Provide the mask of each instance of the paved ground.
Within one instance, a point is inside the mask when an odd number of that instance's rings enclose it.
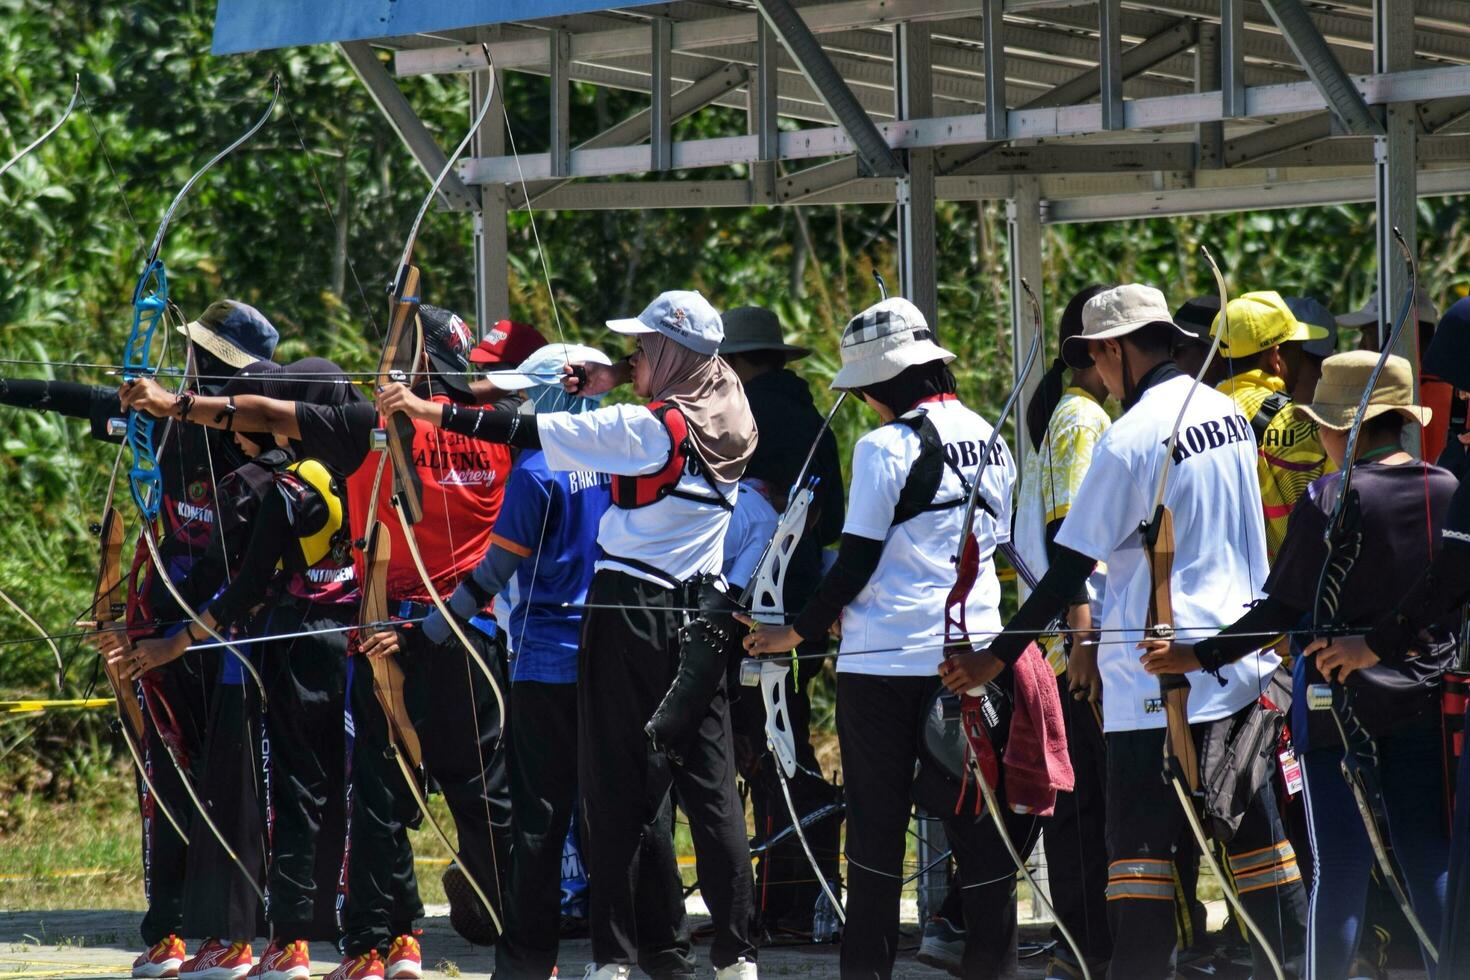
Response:
[[[100,910],[96,911],[0,911],[0,980],[126,978],[136,951],[137,911]],[[491,972],[494,960],[489,951],[466,943],[450,930],[445,907],[424,921],[425,980],[466,975],[483,976]],[[836,948],[831,946],[764,948],[760,955],[760,971],[764,977],[838,976]],[[919,939],[911,924],[906,953],[901,954],[895,976],[907,980],[937,980],[946,974],[917,963],[913,957]],[[586,939],[563,943],[559,976],[566,978],[580,978],[591,950]],[[325,943],[313,944],[313,975],[323,975],[336,965],[331,948]],[[1044,956],[1028,962],[1022,977],[1040,978]],[[706,962],[702,976],[713,976]],[[1039,934],[1042,927],[1027,927]],[[699,947],[701,957],[708,947]]]

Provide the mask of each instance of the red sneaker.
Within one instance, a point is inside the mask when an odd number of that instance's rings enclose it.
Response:
[[[376,950],[371,950],[367,953],[346,959],[335,969],[324,978],[324,980],[384,980],[384,969],[383,964]]]
[[[184,942],[175,935],[170,934],[135,959],[131,973],[132,978],[147,978],[153,980],[160,978],[176,978],[187,954]]]
[[[310,964],[309,944],[305,939],[287,943],[283,946],[274,941],[268,947],[259,960],[246,976],[246,980],[307,980],[310,975]]]
[[[193,958],[186,960],[178,969],[178,980],[241,980],[250,969],[253,962],[251,947],[248,942],[234,942],[226,944],[212,937],[202,945]]]
[[[422,963],[421,947],[417,938],[409,933],[395,938],[390,946],[387,958],[386,980],[420,980]]]

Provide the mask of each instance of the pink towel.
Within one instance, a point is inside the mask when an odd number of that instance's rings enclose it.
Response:
[[[1061,704],[1054,672],[1036,644],[1032,642],[1014,665],[1013,715],[1003,760],[1005,793],[1010,807],[1014,812],[1048,816],[1054,811],[1057,792],[1073,790],[1074,774],[1070,761]]]

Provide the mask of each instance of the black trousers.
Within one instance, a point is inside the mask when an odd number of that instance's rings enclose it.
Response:
[[[286,943],[298,939],[337,939],[338,931],[335,921],[336,878],[344,847],[345,742],[343,724],[348,636],[340,628],[355,622],[359,611],[353,606],[276,606],[256,631],[263,635],[330,630],[265,645],[262,670],[268,693],[261,756],[266,794],[268,840],[270,845],[268,911],[272,937]]]
[[[837,685],[837,721],[848,805],[847,853],[849,874],[845,925],[841,947],[841,976],[888,978],[892,973],[899,940],[899,909],[920,723],[939,682],[937,677],[894,677],[840,672]],[[1006,978],[1018,976],[1017,950],[1016,868],[988,817],[967,810],[943,821],[956,860],[966,933],[963,975],[970,978]],[[1030,853],[1040,830],[1037,818],[1014,814],[1005,809],[1006,828],[1024,857]]]
[[[261,886],[265,879],[265,845],[258,766],[254,755],[258,741],[259,696],[253,682],[247,678],[242,684],[217,684],[213,691],[210,714],[210,728],[201,756],[193,762],[194,782],[214,824],[244,866],[245,871],[231,861],[196,810],[191,826],[184,885],[183,935],[190,937],[218,937],[227,941],[253,938],[261,932],[264,911],[253,885]]]
[[[137,780],[142,818],[142,852],[145,892],[149,906],[140,925],[140,939],[149,947],[171,934],[183,934],[184,885],[188,846],[158,809],[142,780]],[[208,724],[208,713],[218,669],[218,651],[206,651],[179,659],[150,672],[147,679],[148,696],[164,724],[173,726],[169,734],[185,759],[186,773],[194,760],[201,757]],[[161,794],[163,803],[178,818],[187,834],[197,820],[195,807],[186,793],[154,725],[150,710],[143,708],[144,731],[142,749],[149,775]]]
[[[599,964],[636,962],[654,977],[693,974],[685,928],[682,890],[673,848],[669,795],[672,787],[689,821],[702,895],[712,914],[714,930],[710,959],[719,968],[756,955],[749,938],[752,880],[742,807],[739,800],[726,696],[722,686],[678,766],[652,749],[642,729],[665,695],[677,669],[683,614],[666,609],[690,604],[684,590],[669,589],[616,571],[599,571],[590,586],[588,603],[622,608],[588,610],[579,658],[579,733],[578,778],[582,796],[590,896],[593,958]]]
[[[405,677],[404,695],[411,720],[419,734],[425,768],[443,794],[454,822],[460,862],[503,911],[499,894],[509,859],[510,807],[502,724],[491,687],[454,636],[443,646],[431,645],[420,630],[405,630],[406,648],[397,655]],[[385,954],[393,937],[406,932],[423,913],[407,830],[423,819],[392,756],[386,719],[374,695],[370,668],[353,656],[347,665],[350,703],[348,833],[342,902],[342,953],[351,958],[375,948]],[[464,630],[491,669],[507,698],[504,645],[471,627]]]
[[[1109,859],[1108,910],[1114,945],[1108,976],[1114,980],[1148,980],[1174,977],[1176,942],[1174,863],[1181,831],[1188,833],[1181,805],[1169,784],[1162,777],[1163,729],[1111,733],[1107,738],[1107,832]],[[1274,794],[1269,782],[1248,808],[1238,830],[1225,849],[1244,906],[1265,935],[1290,976],[1299,974],[1304,951],[1307,901],[1294,854],[1277,811]],[[1270,976],[1270,968],[1259,947],[1253,942],[1254,976]],[[1206,725],[1194,725],[1196,740],[1202,739]]]
[[[496,949],[496,976],[545,979],[555,966],[559,944],[561,863],[566,835],[576,809],[578,740],[577,685],[523,681],[512,684],[509,769],[513,843],[506,903],[506,932]]]
[[[1057,678],[1075,783],[1072,793],[1059,793],[1052,818],[1045,827],[1044,841],[1052,904],[1060,921],[1081,946],[1090,963],[1106,962],[1111,955],[1112,945],[1107,922],[1106,903],[1108,860],[1106,841],[1106,748],[1100,723],[1087,703],[1072,699],[1065,674]],[[1071,959],[1070,950],[1063,944],[1057,947],[1057,953]],[[1054,939],[1061,940],[1060,933],[1054,930]]]

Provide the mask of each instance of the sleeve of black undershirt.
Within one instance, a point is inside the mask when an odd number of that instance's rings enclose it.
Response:
[[[537,449],[541,447],[539,432],[534,415],[494,409],[478,409],[452,404],[443,405],[443,411],[440,425],[443,429],[483,441],[508,445],[521,449]]]
[[[1030,595],[1006,625],[1004,631],[993,640],[987,651],[1009,665],[1016,662],[1030,643],[1037,639],[1066,609],[1075,604],[1078,594],[1085,596],[1085,583],[1097,563],[1094,559],[1061,545],[1053,545],[1050,566]]]
[[[286,503],[282,494],[273,490],[266,495],[257,517],[251,526],[251,537],[236,574],[210,608],[221,632],[242,622],[249,611],[260,603],[288,545],[297,539],[290,525]]]
[[[108,435],[107,428],[109,420],[124,415],[115,388],[70,382],[26,379],[0,378],[0,404],[38,411],[53,411],[64,416],[88,420],[92,438],[116,443],[121,441],[121,437]]]
[[[1047,525],[1044,532],[1048,566],[1049,567],[1056,562],[1058,547],[1055,538],[1065,520],[1065,516],[1057,518]],[[1090,598],[1086,585],[1086,576],[1078,589],[1069,602],[1069,606],[1081,605],[1089,602]]]
[[[1393,611],[1366,634],[1366,641],[1375,654],[1385,663],[1403,663],[1420,643],[1420,635],[1432,625],[1447,623],[1457,609],[1470,600],[1470,543],[1447,537],[1430,565],[1417,579]]]
[[[1283,633],[1293,628],[1302,618],[1304,610],[1276,596],[1268,596],[1255,604],[1239,619],[1216,635],[1194,643],[1193,650],[1203,669],[1217,676],[1222,668],[1268,645],[1275,633]]]
[[[850,534],[842,534],[837,557],[832,566],[824,576],[815,593],[791,625],[804,640],[822,639],[839,617],[842,611],[866,585],[877,567],[884,545],[883,541]]]

